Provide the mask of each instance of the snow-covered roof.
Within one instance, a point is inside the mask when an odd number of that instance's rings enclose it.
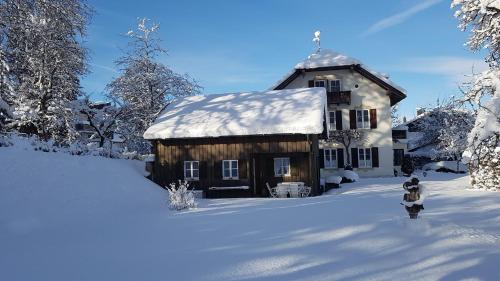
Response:
[[[340,53],[334,51],[329,49],[321,49],[320,53],[314,53],[310,55],[304,60],[296,64],[295,67],[280,80],[276,84],[271,87],[271,89],[275,89],[281,85],[284,82],[294,73],[298,70],[308,69],[312,69],[328,67],[357,66],[358,66],[365,70],[386,84],[392,87],[400,92],[405,95],[406,94],[406,90],[389,79],[387,74],[380,73],[371,69],[365,65],[359,60]]]
[[[143,136],[148,139],[191,138],[229,136],[281,134],[319,134],[323,132],[323,119],[326,112],[326,92],[324,88],[301,88],[295,89],[280,90],[263,92],[252,92],[188,97],[175,100],[162,111],[152,126],[147,129]]]

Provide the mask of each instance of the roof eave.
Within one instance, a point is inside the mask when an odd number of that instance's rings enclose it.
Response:
[[[351,69],[355,70],[362,75],[366,77],[383,88],[388,91],[391,106],[396,104],[405,98],[406,98],[406,94],[401,91],[378,77],[358,64],[351,65],[331,66],[324,67],[308,68],[304,68],[296,69],[290,76],[283,80],[280,84],[273,88],[273,90],[279,90],[283,89],[302,73],[308,72],[321,71],[327,71],[345,69]]]

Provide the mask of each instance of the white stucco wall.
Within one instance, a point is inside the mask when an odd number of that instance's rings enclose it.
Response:
[[[377,109],[377,128],[373,129],[359,129],[364,131],[364,138],[358,143],[352,144],[350,148],[357,147],[366,147],[364,148],[378,147],[379,155],[379,167],[375,168],[353,168],[362,177],[394,176],[393,155],[392,128],[390,99],[386,90],[371,81],[357,72],[352,70],[335,70],[331,71],[307,72],[300,75],[285,88],[295,88],[308,87],[308,80],[326,79],[331,80],[337,79],[341,80],[341,86],[344,91],[351,91],[351,105],[330,105],[328,109],[333,111],[338,110],[342,110],[342,124],[344,129],[349,129],[349,110],[360,109]],[[322,177],[334,174],[338,174],[344,169],[321,169]],[[328,143],[320,146],[322,147],[342,148],[342,145],[335,143]],[[344,149],[344,162],[347,163],[347,157]]]

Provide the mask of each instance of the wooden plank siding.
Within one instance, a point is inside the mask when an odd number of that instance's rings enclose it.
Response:
[[[165,186],[180,179],[184,179],[184,161],[199,161],[200,175],[199,180],[190,182],[190,186],[209,192],[208,187],[250,186],[251,188],[245,193],[249,196],[267,196],[266,181],[273,187],[279,182],[288,181],[301,181],[313,188],[314,193],[318,194],[319,172],[317,165],[318,135],[273,135],[269,136],[254,136],[184,139],[177,139],[157,140],[153,141],[155,156],[152,179],[161,186]],[[274,157],[290,157],[291,176],[281,177],[274,177]],[[238,180],[222,180],[222,160],[238,160]],[[254,183],[254,173],[256,178]]]

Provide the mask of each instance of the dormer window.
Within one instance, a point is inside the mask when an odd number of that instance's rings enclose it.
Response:
[[[341,91],[341,81],[339,80],[331,80],[329,81],[330,87],[330,92],[335,92],[337,93]]]
[[[314,83],[314,87],[322,87],[326,88],[326,80],[315,80]]]

